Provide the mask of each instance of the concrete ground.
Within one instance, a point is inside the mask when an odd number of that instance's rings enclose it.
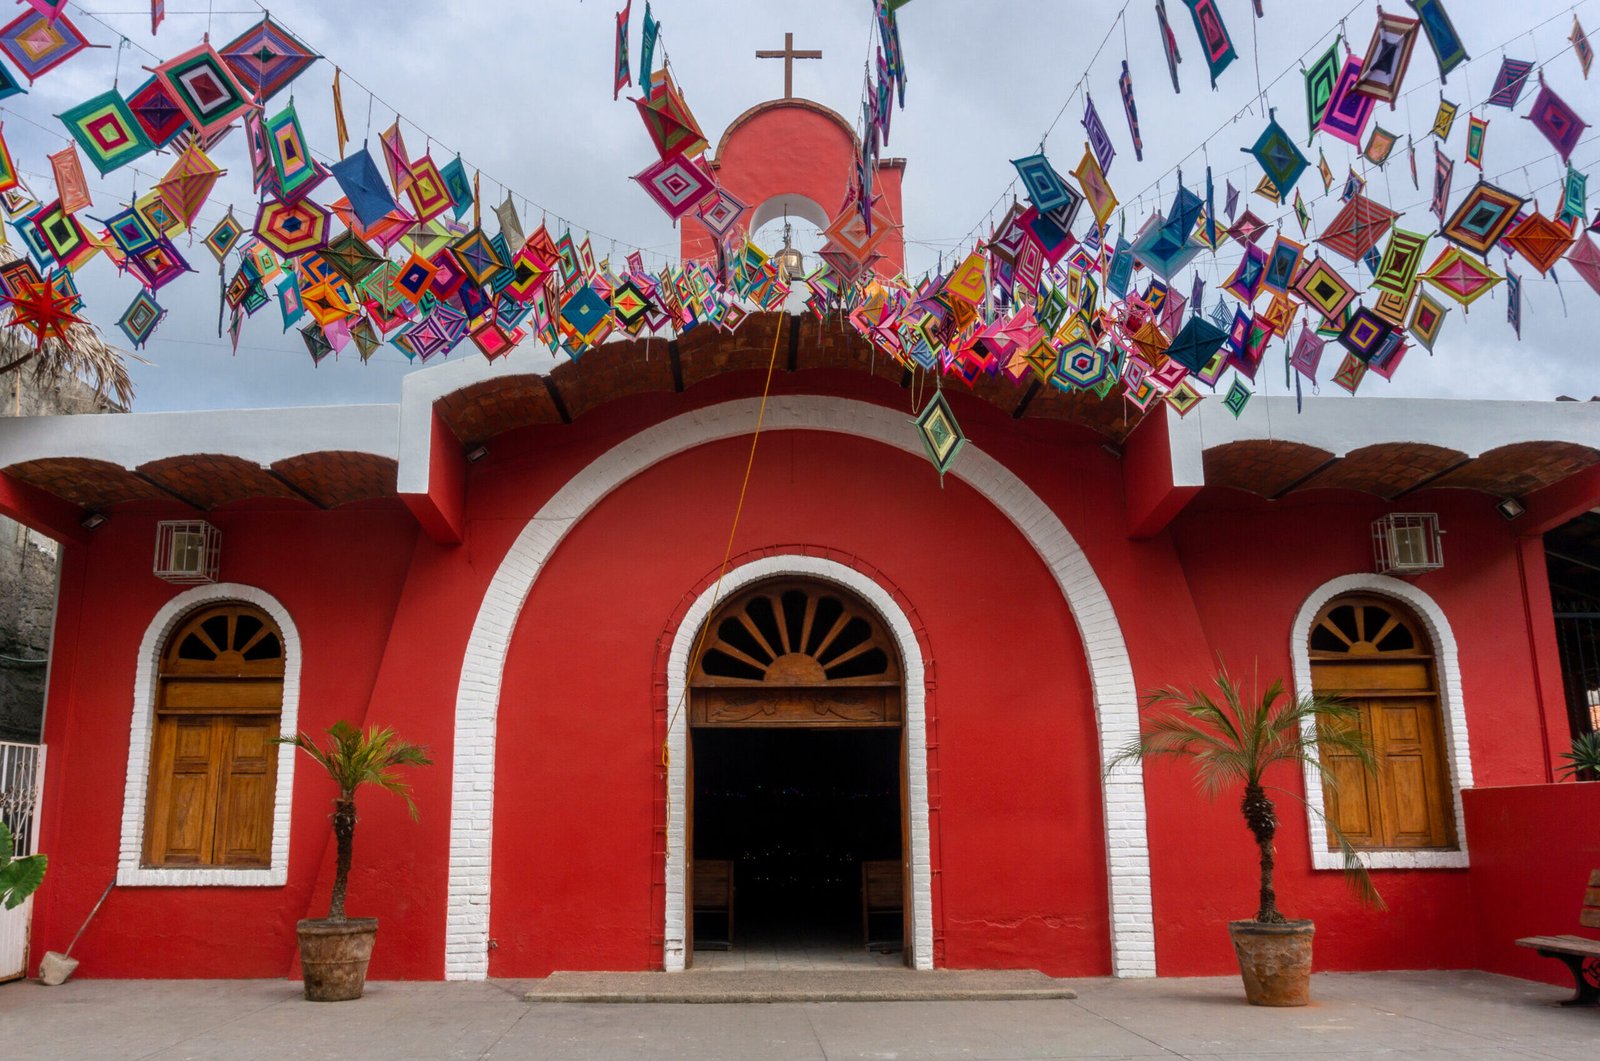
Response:
[[[362,1001],[339,1004],[305,1004],[296,984],[280,981],[75,981],[54,989],[23,982],[0,986],[0,1057],[105,1059],[552,1058],[621,1061],[638,1058],[753,1059],[778,1061],[824,1059],[1222,1058],[1600,1058],[1600,1009],[1571,1010],[1554,1005],[1568,994],[1559,988],[1481,973],[1429,973],[1316,975],[1313,1007],[1293,1010],[1256,1009],[1243,1004],[1238,978],[1074,981],[1076,1000],[708,1005],[531,1003],[523,1000],[530,982],[370,984]]]

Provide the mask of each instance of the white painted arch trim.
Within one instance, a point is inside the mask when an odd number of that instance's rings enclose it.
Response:
[[[139,649],[134,686],[128,765],[117,878],[119,886],[283,886],[287,877],[295,755],[279,754],[274,800],[273,829],[270,866],[266,869],[186,868],[145,868],[141,864],[146,822],[147,793],[160,653],[171,633],[186,615],[201,606],[231,601],[253,605],[270,615],[282,633],[285,658],[280,734],[296,733],[302,657],[301,640],[289,612],[275,597],[258,588],[238,583],[217,583],[186,590],[162,606],[147,627]]]
[[[446,979],[487,978],[497,712],[509,642],[523,605],[544,564],[575,523],[612,490],[661,461],[708,442],[751,434],[758,420],[760,399],[741,399],[691,411],[644,429],[595,459],[552,496],[517,537],[489,584],[467,644],[457,696],[445,958]],[[971,486],[1011,520],[1048,566],[1070,607],[1087,657],[1099,731],[1114,975],[1125,977],[1155,976],[1155,942],[1143,774],[1137,767],[1109,765],[1119,749],[1138,735],[1139,718],[1131,660],[1112,605],[1086,556],[1053,511],[1014,473],[970,443],[950,473]],[[864,402],[819,396],[775,396],[766,401],[765,431],[808,430],[850,434],[915,454],[923,452],[905,413]]]
[[[932,873],[928,799],[925,665],[912,623],[890,593],[875,580],[843,564],[825,558],[792,554],[761,557],[725,573],[719,588],[712,585],[698,597],[686,613],[674,636],[668,664],[667,705],[684,704],[690,656],[698,632],[716,605],[750,584],[779,576],[803,576],[833,583],[860,597],[874,609],[897,643],[903,666],[906,787],[910,853],[911,965],[918,969],[933,969]],[[679,711],[672,718],[667,738],[669,754],[664,951],[664,967],[671,972],[685,968],[686,902],[687,716]]]
[[[1309,648],[1311,626],[1319,612],[1333,599],[1349,594],[1366,593],[1389,597],[1406,605],[1420,617],[1434,645],[1452,808],[1458,845],[1454,850],[1364,851],[1359,854],[1368,869],[1467,868],[1469,860],[1461,791],[1473,785],[1468,723],[1464,705],[1457,643],[1443,610],[1429,595],[1406,581],[1369,572],[1339,576],[1317,588],[1301,607],[1290,634],[1295,688],[1302,697],[1313,692]],[[1322,782],[1314,767],[1305,767],[1308,830],[1313,866],[1317,870],[1343,870],[1343,859],[1339,851],[1329,850]]]

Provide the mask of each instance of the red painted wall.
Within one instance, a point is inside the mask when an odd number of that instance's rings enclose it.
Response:
[[[40,847],[52,857],[47,883],[37,896],[32,937],[34,961],[47,949],[63,950],[117,869],[137,648],[159,607],[182,591],[149,574],[155,519],[175,513],[124,506],[95,533],[92,546],[67,550],[45,731],[49,754]],[[415,527],[393,504],[318,514],[273,505],[218,511],[210,517],[222,532],[222,578],[257,586],[278,598],[294,619],[304,645],[300,727],[316,732],[341,717],[364,718],[414,541]],[[326,903],[327,887],[316,888],[320,862],[332,862],[327,811],[334,787],[305,759],[297,767],[287,888],[117,888],[75,950],[82,976],[159,977],[280,976],[288,971],[294,946],[294,921]],[[381,796],[362,801],[356,877],[349,897],[353,910],[378,909],[402,925],[407,901],[389,880],[372,880],[376,866],[399,870],[405,846],[419,839],[398,803]]]
[[[1035,966],[1060,974],[1106,974],[1110,965],[1096,734],[1082,641],[1051,575],[1010,522],[957,478],[938,479],[922,459],[850,436],[784,431],[763,438],[735,554],[770,548],[819,552],[856,565],[890,587],[922,623],[929,662],[936,960],[947,966]],[[662,638],[720,562],[749,443],[747,438],[711,444],[667,460],[619,488],[574,528],[534,587],[511,642],[501,708],[491,925],[494,975],[534,975],[558,968],[651,968],[660,961]],[[468,473],[465,543],[444,547],[422,537],[398,503],[319,512],[283,503],[237,506],[212,516],[224,531],[223,576],[272,592],[293,614],[306,647],[301,726],[315,731],[339,717],[384,722],[431,747],[437,766],[414,772],[421,823],[382,792],[363,797],[351,908],[383,918],[373,977],[436,978],[443,974],[453,716],[463,652],[487,584],[528,517],[587,463],[645,427],[695,407],[759,392],[759,373],[712,379],[687,393],[622,399],[567,425],[504,434]],[[1127,539],[1122,466],[1081,428],[1026,420],[947,390],[972,443],[1016,472],[1065,521],[1112,598],[1140,689],[1205,679],[1218,656],[1265,677],[1289,674],[1289,628],[1303,600],[1330,577],[1371,568],[1369,523],[1385,506],[1368,496],[1322,493],[1274,503],[1220,490],[1201,495],[1166,532],[1145,543]],[[85,548],[68,549],[45,736],[51,748],[42,842],[53,863],[35,913],[34,952],[64,947],[116,866],[136,647],[155,610],[179,591],[148,575],[155,509],[123,505]],[[326,783],[302,760],[296,776],[290,882],[286,888],[117,889],[79,947],[84,976],[282,976],[293,969],[293,921],[323,911],[332,870]],[[1484,496],[1442,490],[1407,502],[1439,513],[1448,533],[1445,569],[1416,580],[1446,611],[1458,641],[1478,784],[1503,787],[1542,782],[1546,764],[1534,680],[1514,538]],[[1318,968],[1471,967],[1485,947],[1463,928],[1481,909],[1468,871],[1379,872],[1389,913],[1361,911],[1336,873],[1311,871],[1303,813],[1283,800],[1279,893],[1288,912],[1318,918]],[[1223,922],[1253,910],[1254,852],[1232,797],[1207,805],[1180,768],[1147,769],[1159,971],[1168,976],[1232,971]],[[810,372],[775,376],[773,393],[837,394],[906,410],[906,391],[858,373]],[[1496,832],[1468,823],[1474,861],[1495,858]],[[1302,781],[1290,771],[1278,782],[1299,793]]]
[[[1291,675],[1289,635],[1296,613],[1310,593],[1335,576],[1372,569],[1370,522],[1388,509],[1379,499],[1353,493],[1315,492],[1300,499],[1268,502],[1228,490],[1201,497],[1172,532],[1188,588],[1200,616],[1207,651],[1246,675],[1258,671],[1263,682]],[[1417,511],[1437,511],[1448,534],[1444,569],[1411,580],[1442,607],[1457,638],[1476,784],[1499,785],[1542,781],[1545,759],[1513,536],[1482,495],[1459,491],[1437,491],[1406,500]],[[1339,872],[1311,870],[1306,814],[1292,798],[1279,799],[1278,886],[1280,904],[1287,914],[1317,919],[1316,968],[1325,970],[1470,967],[1476,960],[1471,935],[1459,931],[1472,911],[1466,870],[1382,870],[1372,874],[1389,910],[1367,911],[1352,897]],[[1159,963],[1162,974],[1195,975],[1229,971],[1234,959],[1220,923],[1254,912],[1255,852],[1232,798],[1198,810],[1182,769],[1164,764],[1150,769],[1149,803],[1183,805],[1184,813],[1157,816],[1152,827]],[[1285,768],[1276,783],[1303,795],[1300,773]],[[1164,679],[1163,674],[1144,672],[1141,685]],[[1475,857],[1481,849],[1469,826],[1469,845]]]
[[[1600,931],[1580,927],[1578,916],[1589,874],[1600,867],[1600,783],[1589,782],[1478,789],[1465,793],[1465,812],[1471,839],[1472,926],[1475,932],[1478,967],[1495,972],[1570,986],[1572,980],[1564,964],[1513,944],[1526,936],[1571,934],[1600,939]]]

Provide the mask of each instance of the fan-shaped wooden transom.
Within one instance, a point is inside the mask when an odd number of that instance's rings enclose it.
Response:
[[[900,722],[901,668],[897,650],[875,614],[851,595],[829,584],[788,581],[762,584],[730,598],[708,622],[690,684],[693,691],[691,721],[698,725],[892,725]]]
[[[1384,655],[1429,656],[1427,639],[1419,635],[1413,620],[1387,601],[1378,598],[1352,597],[1336,601],[1319,616],[1312,629],[1309,646],[1312,656],[1365,656]]]
[[[162,675],[220,675],[262,677],[282,675],[284,668],[284,650],[280,633],[271,621],[254,608],[240,604],[230,604],[205,609],[194,614],[169,638],[162,664]]]

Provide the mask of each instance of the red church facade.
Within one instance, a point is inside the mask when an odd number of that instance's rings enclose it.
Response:
[[[375,977],[537,976],[557,969],[669,969],[685,963],[686,656],[713,602],[779,577],[832,585],[875,611],[896,647],[905,681],[908,958],[931,967],[1034,967],[1062,975],[1217,973],[1229,960],[1219,924],[1250,905],[1253,862],[1233,806],[1198,801],[1180,770],[1104,772],[1102,763],[1131,734],[1140,690],[1204,680],[1218,659],[1262,677],[1303,674],[1311,615],[1352,592],[1391,601],[1419,619],[1437,666],[1453,842],[1445,850],[1371,855],[1389,912],[1363,911],[1348,894],[1312,819],[1285,806],[1279,861],[1286,904],[1318,919],[1320,969],[1479,965],[1475,941],[1450,927],[1471,919],[1475,839],[1461,793],[1546,782],[1563,737],[1557,666],[1538,541],[1494,511],[1495,492],[1439,485],[1405,497],[1405,510],[1436,512],[1448,535],[1444,567],[1408,581],[1372,574],[1371,522],[1395,506],[1370,491],[1391,480],[1396,443],[1373,441],[1332,458],[1340,489],[1305,484],[1266,500],[1354,416],[1486,442],[1454,475],[1550,476],[1569,469],[1594,426],[1588,407],[1409,402],[1264,403],[1261,417],[1149,420],[1117,447],[1084,424],[1027,416],[964,393],[952,399],[972,446],[943,484],[917,452],[901,387],[871,372],[869,350],[853,349],[858,365],[780,371],[761,415],[760,372],[730,371],[686,386],[604,396],[601,371],[512,376],[466,363],[422,374],[400,408],[121,417],[86,438],[75,422],[38,422],[4,434],[8,497],[16,510],[68,539],[50,689],[42,847],[52,854],[52,884],[36,901],[34,940],[59,946],[113,875],[122,881],[81,952],[99,976],[280,976],[293,968],[293,922],[324,903],[332,869],[326,783],[280,757],[270,869],[158,869],[142,865],[155,676],[164,639],[193,610],[225,600],[260,608],[285,634],[284,729],[320,730],[339,718],[387,724],[431,747],[436,766],[415,772],[422,821],[410,824],[398,800],[366,799],[351,903],[384,919]],[[181,591],[149,574],[157,521],[197,514],[155,491],[184,493],[222,533],[222,581]],[[821,351],[816,322],[761,316],[735,334],[679,342],[678,371],[767,356],[775,329],[798,329],[801,350]],[[1529,493],[1529,519],[1555,519],[1576,501],[1581,472]],[[757,415],[765,419],[727,575],[716,583]],[[84,533],[69,504],[116,499],[103,526]],[[324,504],[260,494],[277,477]],[[569,424],[553,413],[546,381],[568,397]],[[618,346],[612,379],[643,353]],[[469,465],[459,439],[490,452]]]
[[[1233,968],[1223,923],[1254,908],[1254,847],[1231,802],[1206,803],[1180,768],[1106,767],[1137,730],[1142,692],[1207,681],[1218,666],[1304,694],[1364,654],[1404,677],[1362,687],[1392,751],[1386,782],[1332,807],[1316,780],[1286,772],[1278,784],[1369,834],[1366,856],[1389,910],[1367,911],[1348,892],[1318,813],[1280,800],[1279,894],[1287,913],[1317,919],[1317,969],[1484,968],[1548,976],[1508,938],[1564,928],[1564,878],[1600,861],[1600,787],[1551,784],[1568,735],[1541,534],[1600,503],[1600,416],[1586,404],[1256,398],[1237,419],[1217,402],[1138,418],[1118,401],[989,378],[943,386],[969,443],[941,482],[910,423],[926,387],[838,320],[761,312],[732,332],[701,325],[676,338],[610,343],[560,366],[543,350],[447,364],[408,376],[398,405],[0,421],[0,509],[65,543],[45,730],[48,757],[39,842],[52,864],[33,911],[33,960],[68,941],[109,880],[118,886],[74,955],[97,977],[279,977],[295,972],[295,920],[324,910],[334,869],[327,780],[237,734],[380,723],[429,748],[435,765],[412,772],[420,822],[384,793],[363,797],[349,908],[382,919],[373,978],[539,977],[556,970],[676,970],[694,963],[694,869],[702,851],[713,732],[879,732],[894,749],[886,804],[899,869],[904,957],[915,968],[1035,968],[1060,976],[1212,975]],[[165,800],[183,769],[181,740],[215,716],[230,742],[211,758],[217,834],[195,855]],[[1443,566],[1404,578],[1374,572],[1374,522],[1397,513],[1432,513],[1444,532]],[[221,532],[218,580],[185,589],[150,572],[159,523],[203,520]],[[186,696],[250,662],[276,697],[246,725]],[[847,127],[795,100],[764,112],[783,135],[830,136],[848,157]],[[740,122],[717,150],[729,187],[759,203],[825,194],[808,183],[734,183]],[[756,685],[788,683],[801,693],[763,701]],[[1510,522],[1494,506],[1510,496],[1527,510]]]

